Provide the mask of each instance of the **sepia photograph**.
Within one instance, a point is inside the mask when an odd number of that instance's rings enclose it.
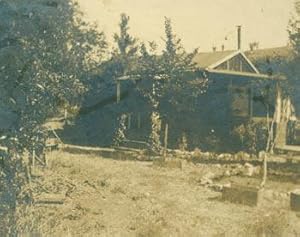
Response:
[[[0,237],[300,237],[300,0],[0,0]]]

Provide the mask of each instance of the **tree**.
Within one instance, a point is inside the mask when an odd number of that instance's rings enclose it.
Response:
[[[291,110],[290,103],[283,103],[283,100],[290,102],[291,97],[297,112],[297,105],[299,108],[300,96],[299,98],[300,74],[299,66],[300,60],[300,1],[296,0],[295,5],[296,15],[290,19],[288,26],[288,30],[290,43],[292,47],[293,53],[292,58],[286,58],[283,60],[278,60],[277,64],[282,65],[281,68],[288,80],[280,83],[280,87],[284,89],[279,96],[284,97],[280,99],[281,106],[285,104],[286,107],[282,109],[281,113],[287,113],[286,111]],[[267,145],[266,152],[272,151],[275,140],[271,145],[271,135],[273,138],[273,126],[275,122],[275,116],[272,122],[271,129],[268,129],[269,136]],[[264,171],[263,180],[260,186],[264,187],[267,179],[267,152],[264,155]],[[283,117],[280,113],[279,117],[282,122],[287,124],[290,118],[286,114]],[[277,134],[280,134],[279,129],[285,129],[287,128],[284,126],[281,128],[278,125],[277,130]],[[270,64],[269,59],[267,64]],[[289,108],[287,107],[289,104]],[[276,111],[274,115],[276,115]],[[291,116],[291,114],[288,115]]]
[[[190,83],[195,77],[197,70],[196,64],[192,61],[197,53],[197,49],[191,53],[187,53],[183,47],[180,40],[173,32],[171,21],[169,18],[165,18],[165,40],[164,38],[165,46],[161,55],[156,55],[156,45],[153,41],[149,43],[149,51],[144,43],[141,47],[141,57],[139,61],[139,70],[138,74],[145,80],[151,80],[153,86],[142,92],[149,100],[152,105],[152,110],[153,112],[151,117],[152,123],[152,133],[149,140],[156,151],[161,149],[160,139],[161,121],[163,117],[166,123],[171,115],[172,111],[180,111],[187,108],[187,101],[198,95],[197,92],[202,90],[195,90],[195,86]],[[200,85],[200,88],[204,89],[205,83]]]
[[[296,15],[290,19],[289,24],[288,30],[289,34],[290,42],[294,50],[294,55],[296,59],[299,59],[300,57],[300,1],[295,1],[295,9]]]
[[[114,34],[114,41],[117,47],[114,48],[111,59],[108,63],[106,69],[110,78],[115,77],[131,74],[133,73],[136,67],[137,59],[137,55],[139,48],[137,44],[137,39],[129,34],[129,23],[130,17],[123,13],[121,13],[119,27],[120,32]]]
[[[292,57],[288,62],[285,72],[288,78],[289,83],[288,90],[289,92],[292,96],[295,102],[296,103],[300,101],[299,95],[300,78],[300,72],[299,68],[300,58],[300,1],[295,1],[295,6],[296,14],[290,19],[288,29],[290,43],[292,47],[293,52],[293,56]]]
[[[114,42],[116,45],[113,50],[112,55],[110,60],[104,64],[102,77],[105,87],[113,87],[115,83],[114,79],[122,76],[129,75],[131,76],[136,73],[136,70],[138,62],[138,54],[139,46],[136,38],[130,35],[129,30],[129,23],[130,17],[123,13],[120,15],[119,32],[114,34]],[[126,119],[126,114],[117,114],[118,120],[117,126],[115,129],[114,141],[115,145],[119,145],[125,138],[125,133],[126,127],[125,123]]]
[[[80,106],[81,96],[86,89],[84,85],[90,71],[94,69],[101,59],[106,48],[104,34],[100,32],[94,27],[83,21],[77,5],[70,0],[49,1],[39,0],[2,0],[0,4],[1,31],[0,38],[0,90],[1,94],[0,103],[0,112],[7,111],[14,115],[14,121],[8,129],[1,131],[3,139],[1,144],[8,147],[9,153],[4,160],[4,165],[0,169],[2,185],[6,188],[6,194],[10,196],[7,208],[14,210],[18,201],[25,199],[20,197],[22,186],[26,181],[26,166],[23,159],[23,151],[32,149],[41,142],[42,126],[46,119],[57,114],[61,107],[67,105]]]
[[[179,111],[186,108],[187,101],[193,97],[197,96],[206,85],[206,80],[196,86],[190,83],[198,76],[198,69],[196,64],[193,60],[195,56],[198,52],[198,49],[193,50],[193,52],[189,53],[184,49],[181,43],[181,39],[176,36],[173,32],[171,20],[169,18],[165,18],[165,48],[162,55],[160,64],[162,65],[162,69],[164,76],[163,86],[162,91],[163,96],[162,102],[165,103],[165,107],[173,106],[173,108]],[[198,90],[195,90],[196,87]]]
[[[154,150],[158,151],[161,149],[160,138],[162,117],[166,118],[170,117],[169,110],[175,110],[179,111],[187,108],[186,101],[198,95],[202,90],[195,90],[195,86],[190,83],[196,77],[194,73],[198,70],[193,60],[198,51],[196,49],[191,53],[187,53],[181,44],[181,40],[173,32],[171,21],[169,18],[165,18],[165,47],[161,55],[156,52],[157,47],[155,42],[144,43],[137,45],[137,39],[129,34],[129,17],[122,13],[120,24],[120,33],[114,36],[115,42],[117,46],[114,51],[111,60],[107,63],[106,72],[106,81],[112,81],[110,79],[126,75],[133,78],[141,80],[136,80],[134,86],[131,90],[136,92],[147,99],[152,109],[152,113],[151,117],[152,123],[152,133],[150,136],[150,142]],[[125,120],[120,117],[118,121],[124,121],[118,127],[123,129],[121,134],[124,134],[124,126],[122,126]],[[203,89],[204,83],[199,86]]]

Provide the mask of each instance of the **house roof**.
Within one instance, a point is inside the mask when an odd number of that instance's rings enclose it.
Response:
[[[204,53],[200,53],[195,56],[194,61],[201,69],[216,69],[216,67],[238,55],[241,55],[248,64],[252,69],[254,72],[258,74],[259,72],[258,70],[245,54],[242,51],[238,50],[232,50],[228,51],[220,51]]]
[[[288,46],[284,46],[286,47],[269,48],[265,49],[261,49],[250,51],[244,52],[247,56],[255,65],[261,72],[265,73],[280,74],[284,73],[285,74],[290,74],[289,70],[290,70],[288,66],[294,55],[293,54],[293,49]]]
[[[199,53],[195,56],[194,61],[200,68],[207,68],[217,62],[229,56],[235,52],[236,51],[231,50],[229,51],[223,51],[211,52]]]
[[[251,61],[255,63],[259,61],[268,59],[271,60],[278,58],[287,59],[291,58],[293,54],[292,48],[288,46],[282,46],[284,47],[269,48],[265,49],[261,49],[250,51],[246,51],[245,54]]]

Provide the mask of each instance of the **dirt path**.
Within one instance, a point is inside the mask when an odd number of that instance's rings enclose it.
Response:
[[[62,194],[66,198],[63,205],[37,205],[20,215],[22,222],[20,226],[24,232],[31,232],[35,229],[44,236],[118,236],[122,237],[131,236],[243,236],[259,236],[259,232],[263,225],[279,233],[283,231],[291,236],[300,236],[300,219],[293,213],[280,210],[265,210],[219,201],[220,194],[199,185],[200,178],[207,172],[218,172],[222,167],[215,165],[195,165],[185,162],[182,170],[153,167],[151,162],[119,161],[90,156],[55,152],[51,155],[49,163],[50,167],[33,180],[33,185],[36,195],[48,193]]]

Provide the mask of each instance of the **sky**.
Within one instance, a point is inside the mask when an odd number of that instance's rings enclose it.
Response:
[[[288,41],[287,24],[293,13],[294,0],[78,0],[87,20],[98,23],[99,28],[105,32],[109,41],[111,42],[113,33],[118,31],[118,25],[121,13],[125,13],[130,16],[130,33],[142,41],[156,41],[160,48],[163,48],[164,26],[164,16],[171,18],[174,31],[178,37],[182,39],[183,46],[189,51],[199,47],[199,51],[211,51],[214,45],[219,51],[224,43],[225,49],[235,49],[237,46],[237,40],[236,25],[242,25],[242,49],[247,51],[250,42],[259,42],[259,48],[266,48],[283,46],[287,45]]]

